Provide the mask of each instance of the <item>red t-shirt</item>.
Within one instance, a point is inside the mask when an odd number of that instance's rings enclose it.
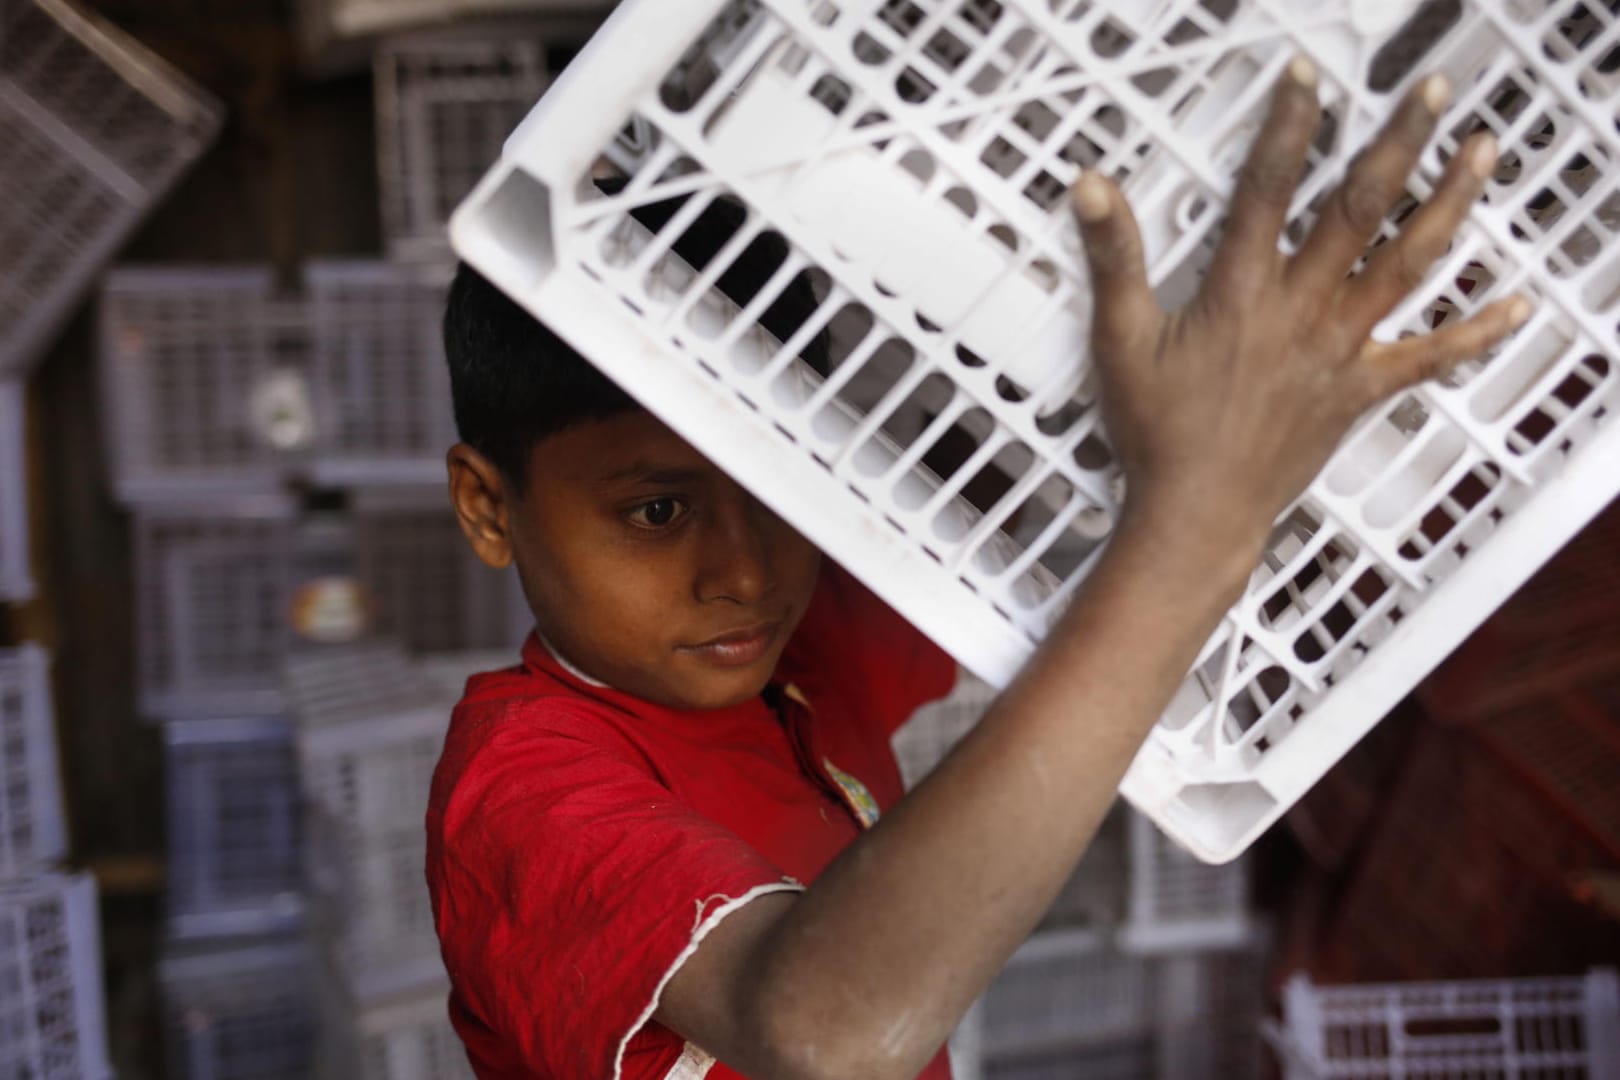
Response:
[[[650,1018],[664,982],[719,919],[760,894],[801,889],[903,793],[889,738],[919,704],[948,693],[956,673],[948,657],[843,571],[826,563],[814,599],[779,664],[769,696],[722,710],[678,712],[580,679],[531,636],[518,667],[473,678],[455,712],[433,783],[428,816],[428,879],[442,952],[452,980],[451,1017],[480,1078],[733,1080],[737,1075]],[[943,1050],[923,1073],[924,1080],[950,1080]]]

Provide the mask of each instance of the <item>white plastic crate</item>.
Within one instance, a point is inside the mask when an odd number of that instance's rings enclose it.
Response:
[[[298,941],[261,941],[223,948],[170,947],[160,964],[159,977],[165,1004],[165,1033],[170,1077],[176,1080],[307,1080],[314,1061],[315,1011],[311,993],[314,974],[308,946]]]
[[[13,649],[0,649],[0,881],[39,871],[66,853],[66,832],[49,675],[49,655],[39,646],[26,645]]]
[[[317,926],[323,946],[354,995],[364,1000],[404,991],[443,975],[423,868],[426,858],[425,818],[429,788],[455,697],[413,670],[411,659],[396,647],[369,644],[292,658],[286,668],[287,694],[296,723],[301,776],[307,802],[311,883],[317,895]]]
[[[1284,991],[1284,1026],[1279,1033],[1287,1080],[1329,1080],[1354,1077],[1358,1080],[1456,1080],[1484,1076],[1509,1080],[1551,1077],[1603,1078],[1620,1075],[1620,980],[1612,969],[1595,969],[1584,976],[1391,984],[1314,986],[1303,975],[1291,977]]]
[[[97,895],[94,880],[87,874],[47,875],[0,883],[0,1013],[0,1076],[48,1080],[103,1080],[112,1076],[107,1051]]]
[[[1112,950],[1095,935],[1069,933],[1036,935],[1018,952],[984,997],[977,1038],[983,1075],[995,1078],[1082,1077],[1104,1080],[1192,1080],[1255,1077],[1259,1074],[1259,1028],[1265,999],[1264,966],[1258,937],[1228,950],[1175,952],[1149,958]]]
[[[426,838],[421,816],[412,825],[363,832],[323,812],[312,809],[306,819],[313,924],[316,942],[353,996],[367,1002],[415,991],[445,977],[425,878]]]
[[[115,494],[124,502],[141,503],[215,495],[273,494],[298,475],[328,486],[443,483],[444,453],[456,440],[440,326],[448,272],[444,267],[324,260],[307,266],[302,295],[277,295],[270,270],[262,268],[122,268],[108,273],[101,300],[101,375],[109,469]]]
[[[311,472],[317,482],[329,485],[414,483],[443,486],[445,453],[456,440],[441,325],[449,274],[447,267],[368,262],[319,262],[306,270],[307,309],[311,332],[316,435]]]
[[[0,379],[0,602],[20,602],[29,599],[33,592],[29,561],[29,534],[26,469],[24,388],[20,379]]]
[[[347,515],[299,517],[291,498],[272,496],[203,504],[144,505],[134,515],[142,709],[153,720],[285,714],[280,664],[293,647],[365,634],[396,636],[415,652],[509,648],[515,652],[530,625],[514,572],[496,573],[477,563],[440,491],[428,494],[356,492]]]
[[[410,994],[381,1003],[357,1004],[337,979],[323,979],[321,998],[323,1003],[317,1080],[473,1080],[466,1051],[450,1023],[447,1004],[450,982],[443,977]]]
[[[0,371],[20,371],[37,359],[102,265],[215,136],[222,116],[218,104],[149,51],[114,28],[61,0],[12,0],[0,8],[0,141],[8,150],[0,165],[0,187],[8,193],[0,219],[4,260],[0,274]]]
[[[1297,196],[1293,239],[1359,145],[1423,70],[1444,70],[1457,92],[1410,191],[1420,197],[1468,131],[1489,126],[1505,148],[1501,170],[1429,281],[1385,323],[1390,336],[1460,318],[1512,290],[1534,295],[1538,314],[1495,358],[1400,396],[1365,420],[1280,524],[1246,594],[1214,635],[1121,788],[1128,798],[1203,860],[1224,861],[1243,850],[1620,486],[1620,434],[1608,419],[1620,400],[1619,133],[1612,124],[1620,83],[1609,62],[1617,16],[1576,0],[1473,0],[1429,42],[1400,30],[1415,4],[1042,0],[712,0],[624,3],[509,141],[502,159],[451,220],[455,249],[988,682],[1001,686],[1018,670],[1093,564],[1117,511],[1117,467],[1100,431],[1084,353],[1090,297],[1065,188],[1088,165],[1119,178],[1142,221],[1151,274],[1167,303],[1186,298],[1209,258],[1211,231],[1273,83],[1301,48],[1320,64],[1329,136]],[[700,273],[673,252],[699,213],[725,194],[750,211]],[[786,242],[787,258],[739,312],[714,284],[762,236]],[[764,334],[756,320],[795,279],[809,284],[818,306]],[[839,324],[824,377],[797,356],[826,326]],[[689,195],[668,220],[630,210]],[[597,181],[617,170],[626,186],[612,195]]]
[[[451,212],[498,156],[504,140],[550,83],[543,43],[534,25],[495,24],[392,38],[377,51],[374,68],[383,228],[390,254],[396,259],[446,259],[449,255],[447,224]]]
[[[168,914],[170,935],[177,939],[270,934],[295,928],[302,918],[302,859],[298,775],[291,727],[281,718],[175,721],[164,726],[168,801]]]

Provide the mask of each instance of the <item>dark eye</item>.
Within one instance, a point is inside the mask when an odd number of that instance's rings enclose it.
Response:
[[[685,511],[685,507],[679,500],[672,498],[660,498],[638,506],[629,515],[630,521],[639,527],[654,529],[664,528],[676,521]]]

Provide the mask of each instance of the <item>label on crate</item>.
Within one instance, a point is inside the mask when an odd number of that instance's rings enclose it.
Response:
[[[373,622],[374,604],[370,592],[356,579],[342,576],[329,576],[311,580],[300,587],[294,594],[289,615],[291,625],[300,637],[321,644],[336,644],[354,641],[364,636]]]

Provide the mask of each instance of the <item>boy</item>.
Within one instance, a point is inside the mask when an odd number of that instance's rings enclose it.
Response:
[[[940,768],[902,801],[886,739],[917,703],[948,690],[951,668],[943,656],[722,473],[474,275],[462,274],[446,317],[461,443],[449,453],[451,497],[471,544],[490,565],[517,564],[537,623],[520,668],[473,680],[452,722],[429,808],[429,877],[458,1027],[480,1077],[946,1078],[941,1046],[958,1019],[1040,918],[1089,842],[1136,750],[1259,557],[1273,519],[1319,470],[1350,423],[1369,406],[1494,344],[1530,314],[1524,298],[1502,300],[1461,325],[1387,345],[1368,336],[1442,251],[1496,165],[1493,141],[1478,135],[1460,149],[1431,200],[1350,276],[1430,135],[1449,90],[1440,76],[1424,81],[1358,161],[1297,254],[1281,255],[1276,241],[1318,117],[1314,68],[1302,58],[1291,65],[1238,182],[1225,238],[1199,297],[1182,312],[1162,313],[1147,283],[1136,226],[1117,189],[1090,173],[1073,193],[1096,294],[1093,343],[1109,432],[1130,492],[1109,551],[1023,673]]]

